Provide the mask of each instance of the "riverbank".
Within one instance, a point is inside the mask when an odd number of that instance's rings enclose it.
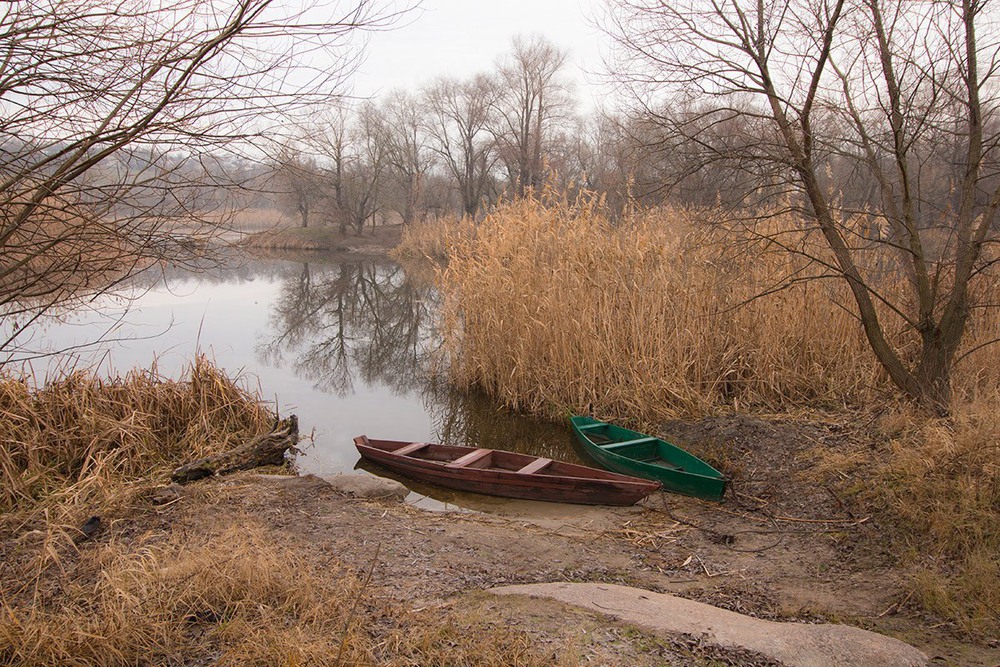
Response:
[[[293,252],[322,252],[326,260],[349,258],[362,258],[383,257],[399,244],[403,226],[399,223],[366,227],[360,236],[352,230],[342,234],[335,226],[309,227],[284,226],[250,234],[242,238],[239,245],[254,253],[265,253],[270,251]]]
[[[759,655],[722,648],[707,640],[659,633],[548,599],[494,597],[485,591],[502,585],[562,582],[617,584],[681,596],[761,619],[845,623],[897,637],[953,664],[993,665],[1000,655],[986,640],[972,641],[948,620],[927,615],[916,602],[908,579],[879,535],[887,529],[878,516],[816,478],[824,473],[823,447],[844,451],[871,446],[868,425],[858,419],[818,421],[731,416],[668,424],[668,435],[705,457],[721,460],[734,479],[734,493],[720,504],[660,493],[629,509],[496,500],[470,494],[450,498],[449,511],[430,511],[393,500],[352,496],[313,476],[291,477],[282,469],[238,473],[181,486],[167,484],[173,465],[252,435],[240,420],[220,418],[221,413],[257,415],[250,430],[267,431],[273,418],[252,394],[244,393],[201,361],[193,377],[170,382],[136,373],[130,382],[92,383],[81,377],[51,396],[20,389],[23,406],[42,406],[71,420],[61,427],[40,430],[39,439],[74,430],[79,444],[60,447],[72,474],[56,477],[66,466],[28,467],[25,454],[8,448],[3,469],[5,490],[27,477],[40,483],[11,497],[0,528],[0,664],[53,665],[72,657],[97,665],[222,659],[310,664],[626,665],[775,664]],[[172,404],[185,395],[209,411],[156,434],[177,433],[176,446],[160,448],[152,432],[143,450],[170,452],[151,466],[138,456],[130,474],[111,458],[120,447],[94,448],[113,432],[129,443],[162,398]],[[80,404],[83,399],[133,421],[131,428]],[[36,459],[54,451],[49,440],[35,439]],[[24,423],[7,400],[8,424]],[[230,424],[213,435],[191,427]],[[84,474],[98,461],[100,476]]]
[[[8,613],[0,624],[0,653],[11,664],[58,664],[60,656],[88,657],[92,664],[128,664],[148,650],[161,661],[181,652],[188,661],[214,656],[243,661],[299,661],[303,664],[636,665],[774,664],[757,655],[724,650],[707,641],[681,635],[671,638],[562,603],[530,598],[496,598],[484,591],[502,585],[565,581],[610,583],[675,594],[763,619],[847,623],[900,637],[950,664],[993,665],[1000,651],[966,643],[924,620],[903,601],[898,577],[885,565],[858,567],[867,560],[850,546],[866,523],[817,513],[781,518],[744,505],[717,506],[675,496],[657,497],[636,508],[590,508],[512,502],[497,513],[425,511],[394,501],[347,497],[317,478],[263,477],[251,472],[184,487],[164,504],[136,503],[128,513],[109,517],[105,529],[60,559],[61,572],[48,571],[32,617]],[[141,642],[153,635],[168,640],[158,647]],[[769,506],[776,513],[794,509],[783,502]],[[31,536],[17,540],[21,549],[34,547]],[[9,559],[11,543],[5,539],[4,556]]]
[[[421,489],[434,497],[413,506],[346,496],[316,480],[239,474],[175,489],[166,487],[168,464],[140,457],[126,492],[103,495],[101,480],[73,490],[12,458],[0,467],[20,483],[36,483],[22,498],[49,498],[30,513],[6,511],[1,528],[0,664],[61,664],[67,655],[88,656],[92,664],[132,664],[146,654],[167,663],[170,650],[186,659],[276,662],[390,664],[719,664],[769,664],[755,656],[718,652],[702,639],[659,634],[553,602],[497,599],[484,591],[497,586],[559,582],[611,583],[676,594],[764,619],[842,622],[896,636],[951,664],[994,665],[1000,658],[989,628],[992,588],[990,469],[998,426],[983,403],[942,422],[917,420],[901,406],[884,401],[872,408],[800,410],[758,417],[720,408],[713,416],[669,420],[650,428],[716,464],[732,477],[734,492],[722,505],[663,495],[629,510],[514,502]],[[279,326],[259,340],[295,341],[296,362],[314,383],[329,356],[326,336],[302,338],[299,326],[342,332],[346,340],[372,341],[364,377],[406,375],[399,367],[379,362],[392,345],[410,340],[395,318],[364,309],[370,303],[401,305],[419,321],[431,320],[424,293],[411,293],[401,272],[336,267],[327,272],[311,259],[282,280],[276,306],[263,307],[268,281],[253,279],[228,302],[198,289],[238,329],[215,340],[250,341],[230,354],[229,369],[253,359],[256,326],[236,318],[252,309]],[[215,447],[205,428],[223,423],[210,400],[207,412],[147,423],[153,394],[173,395],[158,382],[141,380],[136,397],[147,396],[110,420],[73,407],[62,422],[15,414],[5,398],[6,443],[28,442],[24,425],[46,423],[42,433],[79,436],[69,481],[90,479],[80,470],[122,471],[120,458],[139,434],[189,433],[198,447]],[[462,440],[501,448],[544,442],[547,457],[569,452],[565,424],[530,420],[511,430],[513,416],[486,401],[479,408],[487,418],[477,422],[460,410],[435,408],[423,397],[417,405],[418,420],[403,426],[404,437]],[[355,404],[337,413],[326,385],[316,404],[337,423],[326,454],[310,449],[307,467],[334,450],[354,466],[350,437],[392,413],[397,430],[405,416],[385,393],[367,415]],[[279,378],[261,375],[262,390],[296,403],[305,433],[319,423],[316,413]],[[347,312],[364,323],[378,321],[389,335],[328,325],[325,316]],[[63,394],[75,400],[95,396],[95,386],[74,379]],[[209,328],[201,307],[187,316],[205,345]],[[22,404],[60,406],[16,384]],[[200,389],[229,386],[222,375],[202,374]],[[433,432],[414,435],[428,413],[434,420]],[[269,429],[275,415],[265,409],[258,428]],[[151,453],[177,450],[147,439]],[[51,443],[33,439],[36,454],[51,450]],[[91,443],[117,443],[108,450],[90,449]]]

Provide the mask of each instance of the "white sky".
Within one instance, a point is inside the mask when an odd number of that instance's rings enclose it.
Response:
[[[366,58],[353,80],[354,94],[360,96],[376,96],[394,88],[414,89],[440,75],[464,77],[492,70],[496,59],[510,49],[511,40],[515,35],[539,33],[570,54],[565,76],[574,83],[582,111],[592,109],[599,92],[597,86],[589,85],[587,72],[601,72],[601,33],[591,24],[596,0],[423,0],[418,8],[405,18],[401,27],[372,35],[366,51]]]

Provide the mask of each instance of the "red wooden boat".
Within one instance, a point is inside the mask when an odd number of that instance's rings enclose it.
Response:
[[[551,459],[506,451],[416,442],[373,440],[362,434],[353,440],[362,457],[410,478],[459,490],[513,498],[593,505],[631,505],[661,487],[657,482]]]

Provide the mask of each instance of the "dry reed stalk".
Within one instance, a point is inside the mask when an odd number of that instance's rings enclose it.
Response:
[[[198,357],[179,381],[162,379],[156,370],[134,370],[120,378],[103,379],[87,372],[76,372],[34,390],[32,378],[7,376],[0,380],[0,509],[8,520],[24,520],[44,509],[56,509],[69,517],[82,508],[109,500],[127,485],[150,478],[185,461],[228,448],[245,439],[267,431],[275,417],[269,409],[203,357]]]
[[[419,232],[449,253],[439,277],[445,300],[443,325],[451,379],[461,387],[479,386],[512,408],[553,416],[588,409],[603,416],[650,425],[675,416],[695,416],[721,409],[785,410],[792,406],[829,407],[865,404],[890,388],[870,349],[852,309],[850,295],[840,281],[823,279],[817,266],[764,240],[738,244],[717,224],[704,224],[707,213],[673,208],[634,213],[613,225],[592,198],[571,202],[550,193],[545,198],[504,202],[472,232],[445,225],[438,233]],[[771,216],[763,233],[815,255],[824,253],[821,244],[794,217]],[[1000,379],[1000,363],[955,377],[959,394],[974,393]],[[911,355],[916,343],[889,309],[881,314],[899,351]],[[994,322],[983,316],[974,328],[967,350],[985,338]],[[892,293],[903,286],[886,278],[883,289]],[[874,265],[877,258],[861,257]]]

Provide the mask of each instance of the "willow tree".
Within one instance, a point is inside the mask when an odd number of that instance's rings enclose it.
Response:
[[[787,201],[822,241],[822,253],[789,244],[787,250],[804,254],[821,267],[821,275],[845,281],[868,343],[890,379],[901,391],[938,413],[948,409],[953,368],[972,313],[980,306],[975,287],[992,267],[988,245],[997,239],[997,210],[1000,205],[998,95],[1000,48],[997,7],[991,0],[693,0],[616,0],[606,16],[606,29],[616,39],[619,82],[645,118],[660,128],[662,140],[685,156],[684,170],[712,169],[721,175],[739,173],[745,202],[764,193],[772,206]],[[910,346],[900,345],[885,324],[890,317],[909,332]],[[746,231],[781,245],[786,239],[748,222]],[[874,248],[888,261],[868,262]],[[741,128],[737,134],[719,132],[725,126]],[[857,226],[858,216],[866,216],[873,224]]]
[[[0,257],[0,350],[7,350],[20,331],[48,309],[81,296],[89,296],[161,260],[181,262],[202,252],[204,237],[216,231],[223,214],[203,196],[225,178],[233,153],[260,154],[287,121],[337,94],[359,56],[352,35],[388,25],[396,11],[387,0],[329,0],[304,8],[275,0],[117,0],[17,0],[0,6]]]

